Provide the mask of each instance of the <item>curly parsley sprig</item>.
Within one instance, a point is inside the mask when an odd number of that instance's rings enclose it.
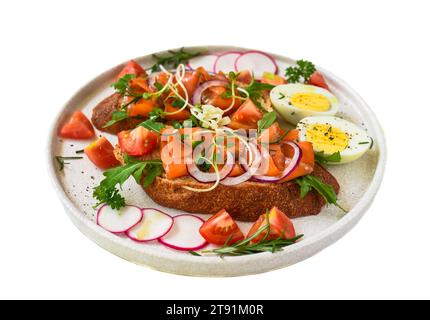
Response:
[[[292,66],[287,68],[285,73],[288,83],[290,83],[307,82],[311,76],[316,70],[315,66],[312,62],[304,60],[299,60],[296,62],[297,66]]]

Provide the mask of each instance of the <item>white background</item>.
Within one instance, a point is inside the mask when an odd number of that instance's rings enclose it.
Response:
[[[2,143],[0,162],[0,298],[90,298],[193,299],[232,298],[255,299],[336,298],[430,298],[430,215],[429,204],[430,61],[429,39],[430,23],[428,1],[231,1],[76,1],[2,1],[0,5],[0,86],[2,94],[0,124]],[[389,153],[385,178],[373,205],[359,224],[340,241],[310,259],[288,268],[260,275],[225,279],[192,278],[161,273],[131,264],[105,251],[83,236],[72,224],[64,213],[47,177],[45,150],[49,126],[56,112],[80,86],[106,69],[130,58],[170,48],[205,44],[222,44],[249,47],[313,61],[344,79],[363,96],[376,113],[385,131]]]

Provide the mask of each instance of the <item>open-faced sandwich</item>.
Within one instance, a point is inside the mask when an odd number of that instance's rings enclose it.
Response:
[[[85,153],[96,166],[105,170],[104,178],[92,194],[100,206],[97,223],[113,233],[124,232],[135,241],[148,241],[156,239],[175,249],[198,250],[207,242],[223,246],[220,254],[239,253],[226,250],[232,244],[246,245],[245,253],[255,253],[249,248],[268,241],[278,241],[279,248],[293,243],[298,239],[290,218],[317,215],[326,204],[331,204],[346,212],[336,201],[340,187],[336,179],[326,168],[326,164],[341,164],[357,159],[371,147],[372,139],[357,125],[336,116],[340,104],[322,75],[311,62],[302,60],[287,68],[284,76],[279,75],[277,63],[265,53],[253,51],[241,53],[231,52],[217,55],[190,53],[182,50],[165,57],[156,57],[156,63],[147,71],[135,61],[130,61],[117,76],[112,85],[115,91],[94,107],[91,119],[93,125],[100,131],[118,136],[115,147],[103,135],[85,148]],[[189,214],[173,217],[154,209],[140,209],[126,204],[119,188],[131,176],[142,186],[148,196],[162,206],[194,213],[215,215],[206,221]],[[64,138],[85,139],[94,137],[94,130],[89,120],[79,110],[61,129],[59,134]],[[202,241],[195,239],[186,245],[175,230],[180,227],[198,229]],[[256,222],[245,239],[234,220]]]

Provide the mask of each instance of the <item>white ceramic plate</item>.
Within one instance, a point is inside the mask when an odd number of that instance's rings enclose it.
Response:
[[[52,128],[48,144],[49,173],[66,212],[78,229],[103,248],[129,261],[154,268],[158,270],[172,273],[196,276],[235,276],[259,273],[288,266],[314,255],[340,238],[356,224],[370,206],[382,180],[386,157],[385,143],[383,133],[375,116],[365,102],[342,80],[323,69],[318,68],[325,76],[331,89],[341,102],[340,115],[365,128],[374,140],[374,147],[360,159],[350,164],[329,167],[329,171],[337,178],[341,187],[339,201],[342,206],[351,209],[345,216],[334,206],[326,206],[319,215],[293,220],[297,231],[304,234],[304,238],[299,242],[275,254],[269,253],[235,257],[199,257],[167,248],[156,242],[141,244],[124,237],[111,234],[95,224],[95,210],[91,207],[95,203],[91,196],[92,189],[102,178],[102,171],[98,169],[87,159],[74,161],[60,172],[54,159],[55,155],[76,156],[75,151],[87,146],[88,141],[83,142],[57,138],[58,128],[73,111],[80,109],[90,118],[92,110],[96,104],[113,91],[109,86],[124,64],[121,64],[101,74],[83,87],[61,108]],[[131,178],[123,188],[128,203],[144,207],[155,207],[175,215],[183,212],[162,207],[154,203]],[[188,47],[188,50],[206,50],[211,53],[218,53],[228,51],[245,51],[249,49],[223,46]],[[279,65],[281,72],[290,64],[294,64],[294,60],[278,55],[272,54]],[[150,67],[154,62],[152,56],[148,55],[136,59],[143,67]],[[240,227],[246,232],[250,224],[241,222]],[[103,133],[115,144],[116,137]]]

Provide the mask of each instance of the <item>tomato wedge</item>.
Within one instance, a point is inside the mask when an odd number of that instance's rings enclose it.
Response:
[[[262,214],[257,220],[251,228],[247,235],[247,239],[248,238],[255,234],[260,228],[267,224],[267,219],[270,226],[270,232],[265,240],[274,240],[280,237],[284,239],[290,239],[295,237],[296,233],[292,221],[280,210],[276,207],[273,207],[268,214],[268,219],[266,214]],[[261,241],[265,238],[266,232],[262,232],[251,241],[251,243],[257,243]]]
[[[252,101],[250,98],[243,103],[231,117],[231,123],[228,125],[233,129],[255,129],[258,127],[257,122],[262,118],[263,114]]]
[[[311,76],[308,81],[309,84],[323,88],[329,90],[329,87],[325,80],[324,76],[320,73],[316,71]]]
[[[119,161],[115,157],[114,153],[114,149],[112,145],[107,138],[103,136],[98,139],[86,147],[84,150],[85,153],[92,162],[98,167],[102,169],[106,169],[114,167],[120,165]]]
[[[147,75],[145,71],[136,61],[132,60],[130,60],[120,72],[115,79],[118,80],[127,74],[132,74],[136,75],[136,77],[142,76],[146,76]]]
[[[80,111],[75,111],[72,115],[70,119],[62,126],[59,132],[59,135],[64,138],[77,139],[89,139],[94,137],[95,135],[94,129],[91,123],[85,115]]]
[[[139,126],[132,130],[123,131],[118,134],[119,145],[120,145],[122,152],[132,156],[141,156],[149,154],[156,148],[159,139],[158,134],[145,128],[141,126]]]
[[[222,209],[217,213],[207,220],[201,227],[199,231],[202,236],[210,243],[218,245],[223,245],[227,243],[229,244],[233,244],[244,239],[244,236],[242,232],[239,228],[237,224],[226,210]]]

